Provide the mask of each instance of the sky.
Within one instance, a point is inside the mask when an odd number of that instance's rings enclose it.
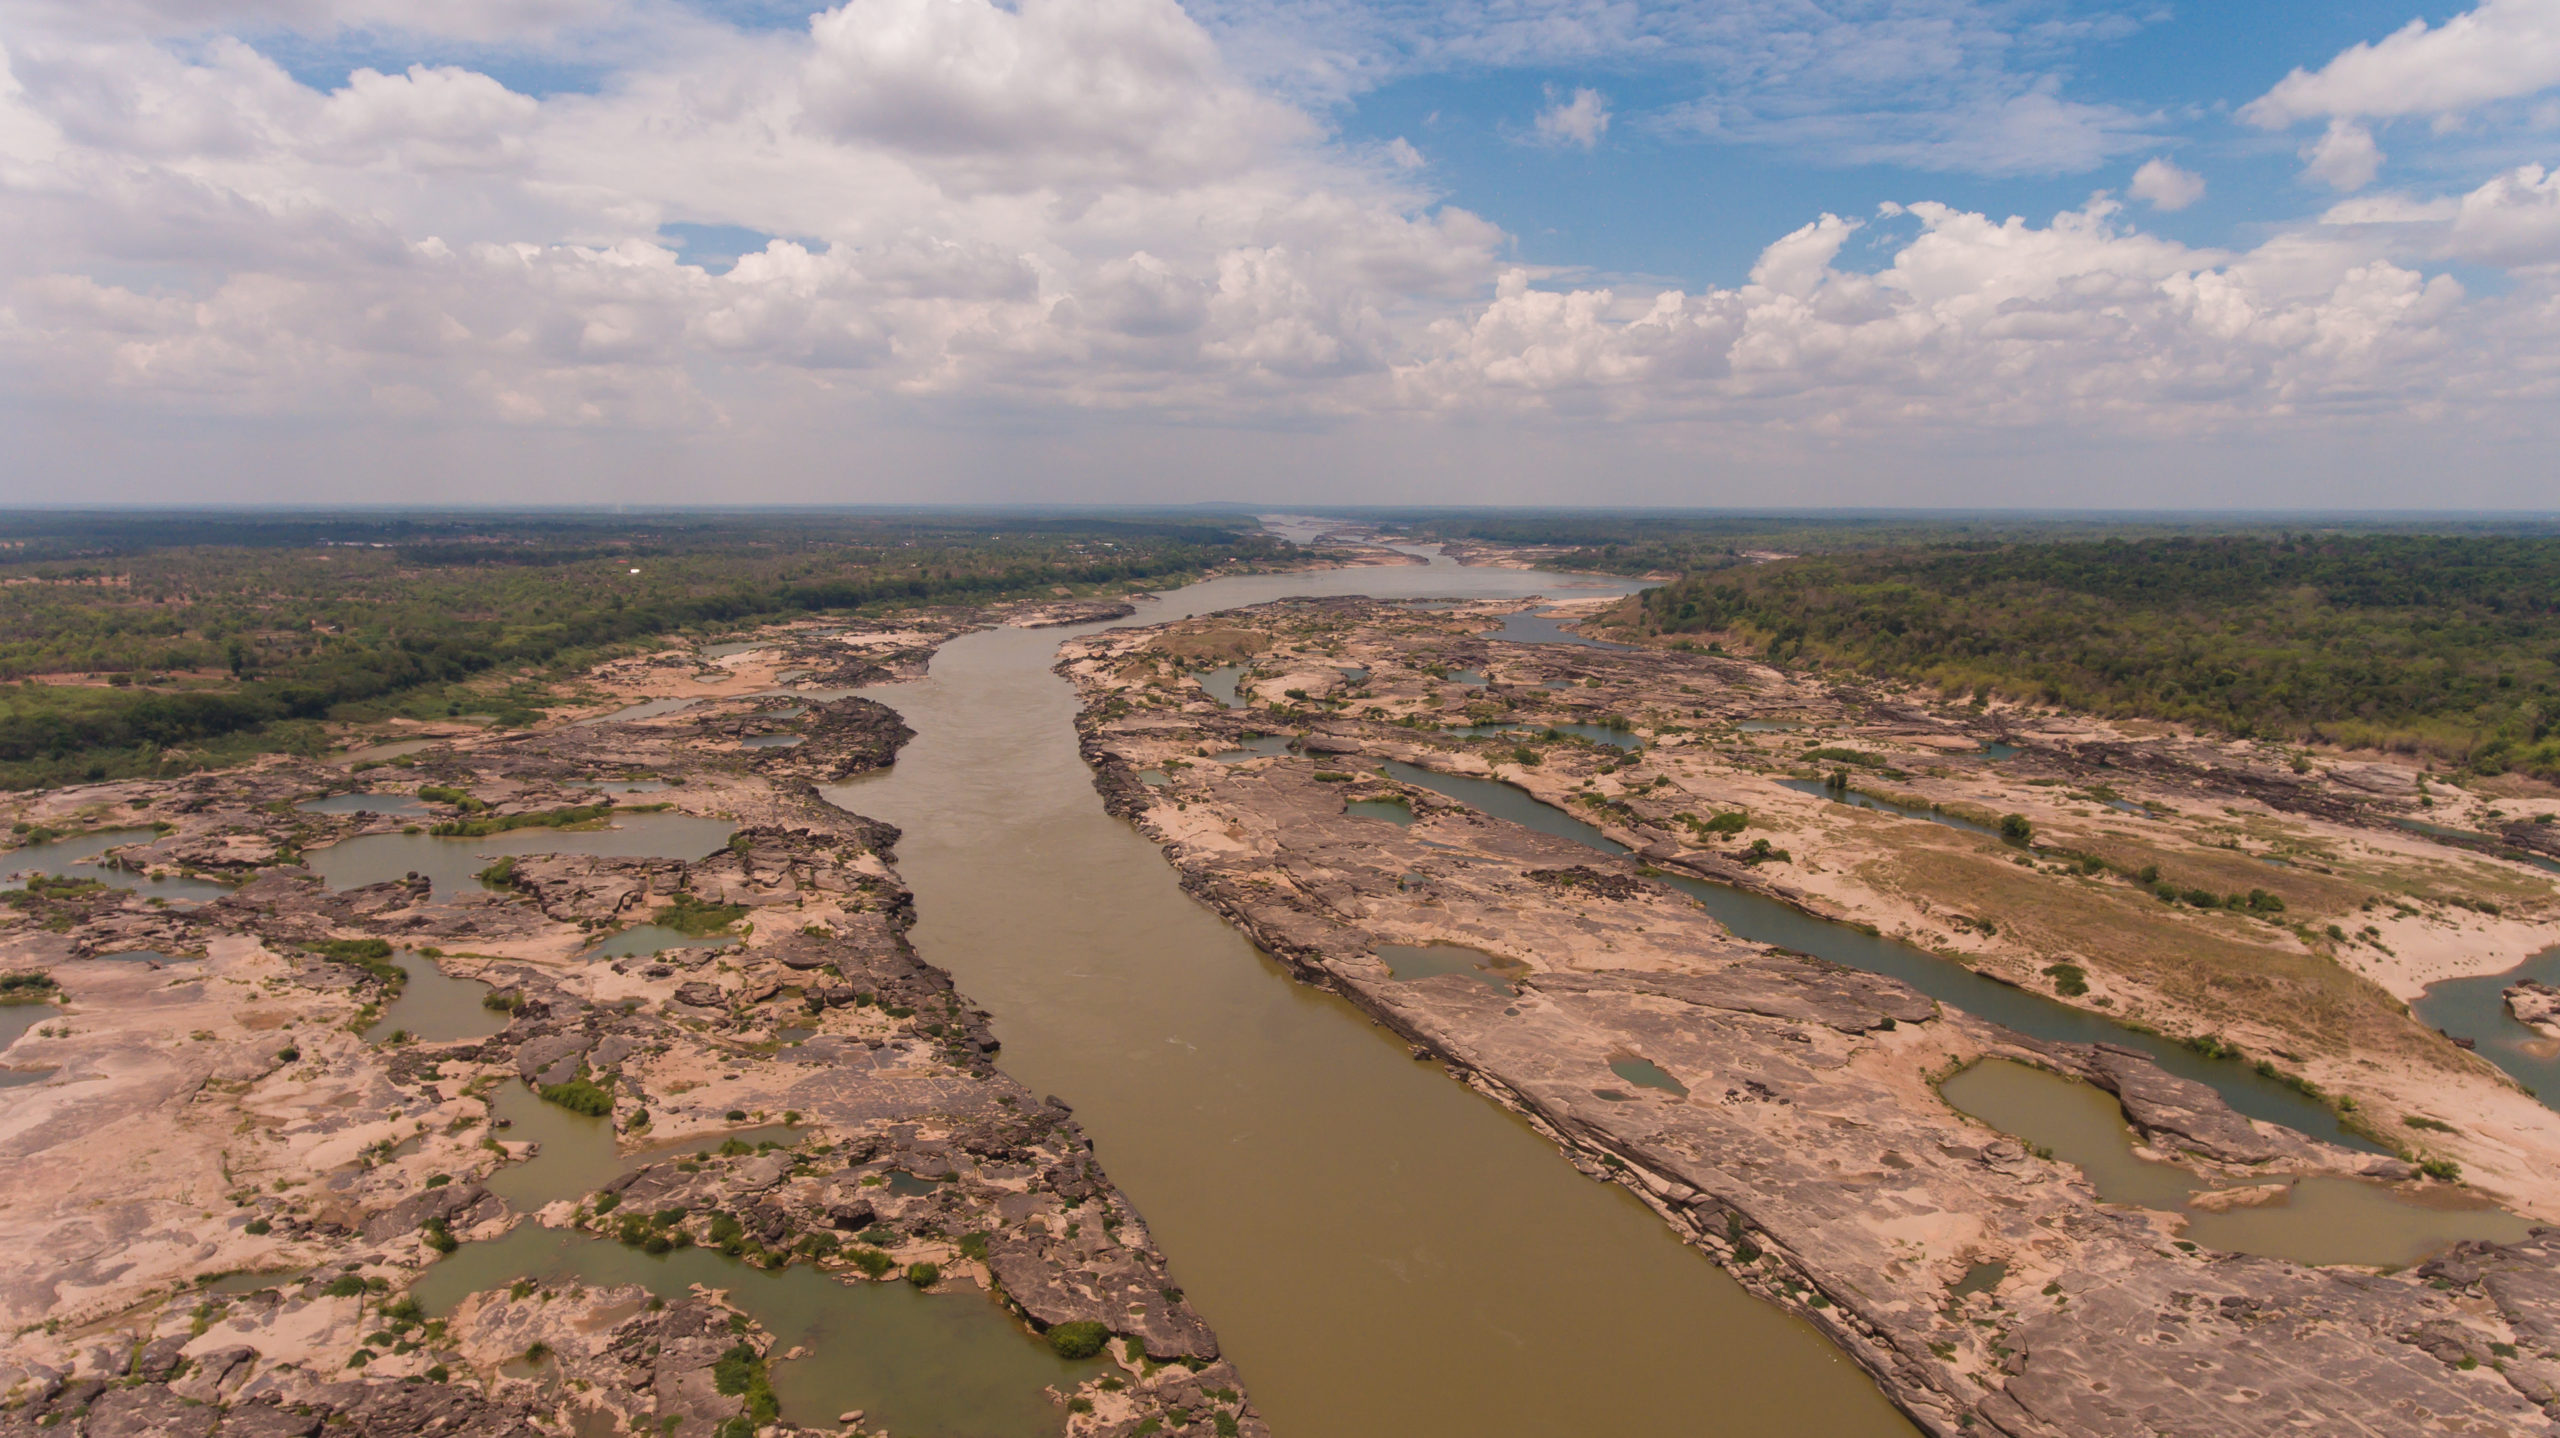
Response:
[[[1182,502],[2560,510],[2560,0],[2300,4],[1978,0],[851,0],[830,10],[779,0],[0,0],[0,503]]]

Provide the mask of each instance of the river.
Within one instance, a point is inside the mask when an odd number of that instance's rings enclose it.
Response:
[[[889,772],[826,791],[841,806],[900,825],[899,869],[918,898],[917,947],[995,1015],[1007,1070],[1069,1102],[1279,1433],[1334,1438],[1546,1438],[1566,1434],[1884,1435],[1912,1432],[1865,1375],[1807,1324],[1751,1297],[1621,1188],[1585,1179],[1523,1122],[1424,1064],[1342,999],[1299,985],[1181,888],[1153,844],[1104,812],[1075,746],[1073,692],[1051,669],[1060,641],[1095,627],[977,632],[942,647],[924,680],[866,691],[899,711],[918,733]],[[1299,595],[1522,597],[1621,592],[1614,581],[1442,564],[1209,580],[1140,607],[1140,624]]]

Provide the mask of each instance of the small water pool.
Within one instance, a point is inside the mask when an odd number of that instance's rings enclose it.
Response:
[[[107,850],[156,841],[159,831],[151,828],[124,828],[25,845],[13,851],[0,852],[0,873],[20,881],[38,874],[49,878],[93,880],[110,887],[177,902],[204,902],[229,894],[227,886],[207,880],[179,877],[148,877],[102,862]]]
[[[1194,677],[1204,691],[1227,709],[1239,709],[1248,706],[1239,691],[1239,681],[1244,671],[1243,666],[1223,666],[1198,673]]]
[[[781,733],[769,733],[745,737],[741,742],[741,747],[747,749],[785,748],[798,746],[805,742],[805,735]]]
[[[1290,737],[1283,735],[1264,735],[1241,740],[1239,747],[1219,752],[1213,756],[1218,761],[1228,763],[1241,763],[1255,758],[1281,756],[1289,753]]]
[[[379,1043],[398,1031],[421,1043],[440,1043],[482,1038],[502,1031],[511,1022],[511,1015],[487,1008],[482,1001],[494,990],[484,982],[448,977],[434,961],[416,953],[400,952],[391,961],[408,976],[400,993],[362,1035],[366,1043]]]
[[[866,1427],[912,1438],[1050,1438],[1064,1429],[1065,1410],[1047,1397],[1046,1388],[1070,1389],[1102,1369],[1106,1360],[1065,1361],[982,1291],[964,1286],[927,1294],[904,1282],[841,1281],[800,1262],[772,1273],[698,1246],[656,1256],[580,1232],[526,1224],[491,1242],[470,1244],[431,1265],[410,1290],[430,1315],[444,1316],[470,1293],[504,1288],[518,1278],[595,1287],[637,1285],[670,1300],[687,1298],[695,1285],[721,1290],[776,1338],[775,1354],[806,1347],[810,1357],[772,1362],[769,1375],[786,1421],[831,1430],[840,1411],[864,1410]]]
[[[1633,647],[1589,638],[1563,627],[1563,618],[1529,610],[1506,615],[1502,627],[1484,634],[1485,639],[1530,644],[1566,644],[1607,650],[1626,651]]]
[[[1658,1090],[1682,1098],[1688,1097],[1689,1089],[1669,1073],[1651,1061],[1635,1055],[1621,1055],[1610,1060],[1609,1069],[1618,1077],[1633,1085]]]
[[[1530,971],[1524,963],[1469,947],[1445,944],[1419,946],[1382,944],[1375,947],[1376,956],[1389,968],[1391,977],[1400,983],[1449,974],[1470,978],[1506,994],[1516,994],[1515,981]]]
[[[2185,1219],[2184,1238],[2207,1248],[2287,1259],[2299,1263],[2403,1268],[2466,1238],[2512,1243],[2528,1236],[2529,1222],[2448,1185],[2399,1186],[2328,1176],[2265,1179],[2249,1197],[2267,1200],[2217,1210],[2191,1201],[2214,1186],[2187,1169],[2136,1157],[2133,1136],[2115,1099],[2089,1084],[2008,1060],[1979,1062],[1946,1081],[1941,1092],[1958,1109],[2082,1169],[2104,1201],[2178,1213]]]
[[[1350,801],[1345,804],[1345,812],[1348,816],[1386,821],[1401,827],[1410,827],[1416,818],[1408,802],[1399,799],[1374,799]]]

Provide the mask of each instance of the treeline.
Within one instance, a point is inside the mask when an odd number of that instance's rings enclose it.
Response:
[[[1706,572],[1752,564],[1769,553],[1796,555],[1944,545],[2025,544],[2245,536],[2273,539],[2305,527],[2299,515],[2070,514],[2005,511],[1840,511],[1822,512],[1673,510],[1404,510],[1325,510],[1399,528],[1416,537],[1558,547],[1555,567],[1631,575]],[[2323,519],[2321,532],[2358,536],[2392,534],[2560,535],[2560,524],[2533,518],[2434,519],[2345,515]]]
[[[572,672],[615,648],[663,634],[714,630],[809,614],[989,600],[1027,593],[1178,579],[1231,559],[1275,557],[1286,548],[1260,534],[1207,525],[1116,520],[788,522],[757,517],[720,523],[535,525],[518,535],[479,526],[438,538],[424,563],[411,543],[144,547],[113,534],[79,536],[120,550],[111,557],[0,565],[0,678],[19,681],[0,690],[0,783],[13,787],[158,769],[170,749],[194,750],[197,763],[263,748],[308,748],[321,721],[473,710],[522,723],[542,694],[500,681],[521,671]]]
[[[1759,650],[1772,660],[1842,666],[1936,686],[1950,695],[2003,696],[2115,716],[2164,718],[2237,735],[2401,749],[2490,773],[2513,767],[2560,776],[2560,539],[2521,536],[2295,535],[2019,544],[1956,544],[1820,555],[1691,575],[1642,595],[1640,627],[1655,634],[1712,636]]]

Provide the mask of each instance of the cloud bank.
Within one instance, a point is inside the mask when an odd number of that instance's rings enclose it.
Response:
[[[2195,249],[2146,232],[2106,197],[2034,221],[1911,198],[1868,215],[1818,215],[1768,242],[1745,283],[1692,290],[1589,281],[1516,263],[1510,236],[1431,190],[1409,144],[1349,144],[1234,33],[1167,0],[849,0],[793,29],[741,30],[697,20],[593,89],[532,96],[462,64],[353,69],[339,85],[309,85],[234,29],[382,25],[392,12],[370,0],[140,0],[77,10],[14,0],[0,38],[0,398],[21,414],[76,413],[126,429],[185,420],[256,435],[320,424],[399,434],[437,427],[529,435],[822,436],[908,424],[1092,436],[1497,426],[1719,437],[1764,456],[1798,445],[1971,445],[2054,431],[2152,442],[2447,424],[2499,440],[2546,432],[2560,323],[2560,182],[2528,165],[2459,192],[2283,226],[2243,250]],[[2140,142],[2141,124],[2040,89],[1990,86],[1899,141],[1918,170],[1970,146],[1979,165],[2031,168],[2074,146],[2093,162]],[[443,10],[456,34],[519,40],[634,20],[601,0]],[[1486,19],[1479,45],[1639,45],[1623,8],[1562,6],[1529,39],[1527,6]],[[1535,126],[1550,143],[1589,149],[1610,132],[1609,101],[1591,87],[1557,92]],[[2313,170],[2343,190],[2371,183],[2380,150],[2349,117],[2316,142]],[[2359,50],[2278,88],[2284,114],[2343,116]],[[721,274],[689,262],[667,225],[733,226],[766,237]],[[2162,211],[2194,204],[2204,180],[2158,158],[2137,170],[2128,193]],[[2456,259],[2509,271],[2502,293],[2476,297],[2443,269]],[[1873,58],[1872,84],[1890,88],[1926,53]],[[59,476],[26,466],[5,477],[26,500]],[[1718,112],[1717,126],[1760,124],[1754,100]],[[1773,52],[1752,63],[1775,76],[1814,60]],[[1968,54],[1963,27],[1941,28],[1946,54]]]

